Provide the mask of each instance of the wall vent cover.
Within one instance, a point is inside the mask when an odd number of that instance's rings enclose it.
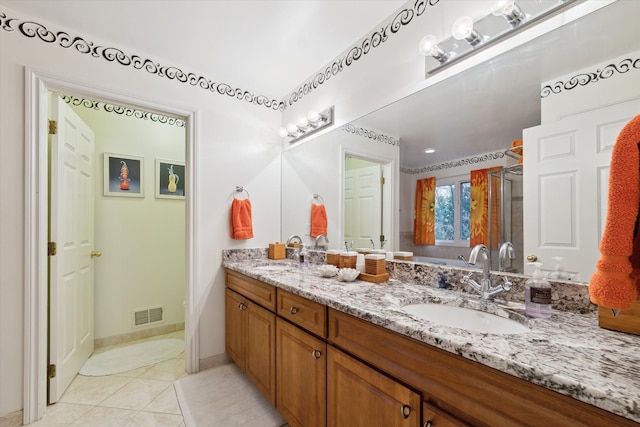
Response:
[[[135,310],[133,314],[134,325],[132,326],[136,327],[155,323],[159,323],[164,321],[164,306],[158,306],[154,307],[151,307],[140,309]]]

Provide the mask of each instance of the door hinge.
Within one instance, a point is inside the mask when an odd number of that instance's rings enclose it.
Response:
[[[386,178],[382,177],[380,179],[380,184],[383,185],[385,184],[385,179]]]
[[[55,242],[48,242],[48,256],[55,256],[57,253],[57,246]]]
[[[56,377],[56,365],[54,364],[50,364],[49,366],[48,364],[47,375],[48,379],[51,379]]]
[[[48,134],[51,135],[56,135],[58,131],[58,127],[57,122],[53,120],[49,120],[48,123]]]

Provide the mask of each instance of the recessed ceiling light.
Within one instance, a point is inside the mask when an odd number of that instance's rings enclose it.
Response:
[[[431,148],[428,148],[424,150],[425,153],[430,154],[435,152],[435,149]]]

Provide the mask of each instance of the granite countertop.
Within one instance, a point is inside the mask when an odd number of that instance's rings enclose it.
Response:
[[[224,260],[223,266],[309,299],[436,347],[515,376],[640,423],[640,336],[611,331],[598,327],[596,312],[580,313],[554,310],[551,319],[535,319],[524,316],[524,306],[521,302],[496,299],[488,302],[468,294],[426,285],[391,279],[387,282],[376,284],[358,280],[348,283],[321,277],[318,264],[302,269],[288,260],[277,261],[255,259],[242,261]],[[477,308],[519,321],[530,327],[531,332],[505,335],[480,333],[442,326],[413,316],[402,311],[401,306],[421,302],[436,302]],[[292,266],[285,270],[265,270],[256,267],[274,265]]]

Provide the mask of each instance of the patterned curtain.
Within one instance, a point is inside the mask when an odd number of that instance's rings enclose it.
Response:
[[[436,177],[428,178],[417,180],[416,185],[415,203],[414,224],[414,244],[419,245],[435,245],[435,191]]]
[[[480,244],[484,244],[490,248],[497,248],[499,242],[500,220],[499,214],[500,202],[500,196],[499,189],[500,181],[499,177],[492,176],[492,188],[491,203],[491,210],[494,214],[491,219],[492,234],[490,243],[489,239],[489,172],[501,169],[501,167],[496,167],[471,171],[470,176],[471,185],[470,228],[470,247]]]

